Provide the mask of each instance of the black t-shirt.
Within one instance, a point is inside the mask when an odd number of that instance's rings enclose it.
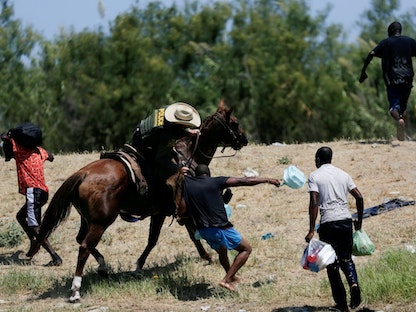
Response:
[[[229,177],[222,176],[216,177],[201,176],[197,177],[186,176],[184,185],[183,194],[187,209],[187,212],[191,215],[198,229],[210,227],[220,227],[233,226],[228,220],[223,201],[222,192],[226,187],[226,182]]]
[[[391,85],[407,83],[412,83],[414,73],[412,63],[412,56],[416,56],[416,41],[410,37],[404,36],[391,36],[381,41],[373,51],[376,57],[382,58],[382,68],[384,81],[387,86]]]

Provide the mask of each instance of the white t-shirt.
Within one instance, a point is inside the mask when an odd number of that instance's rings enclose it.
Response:
[[[330,164],[325,164],[311,173],[308,180],[308,188],[309,192],[313,191],[319,193],[319,204],[318,202],[321,218],[320,223],[343,220],[352,218],[351,214],[349,210],[347,197],[350,191],[356,187],[351,177],[344,171]]]

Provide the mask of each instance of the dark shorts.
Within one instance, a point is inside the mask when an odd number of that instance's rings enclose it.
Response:
[[[242,237],[241,234],[232,227],[226,228],[227,229],[216,228],[210,227],[212,228],[204,228],[199,230],[200,236],[207,241],[211,248],[218,250],[221,246],[225,246],[229,250],[235,249],[240,245]]]
[[[27,218],[28,226],[32,227],[33,226],[39,226],[41,223],[41,209],[43,205],[45,205],[48,199],[48,193],[38,188],[26,188],[26,200],[25,204],[23,208],[27,209]]]

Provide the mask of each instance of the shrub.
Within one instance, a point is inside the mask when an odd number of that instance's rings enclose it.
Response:
[[[24,233],[22,229],[14,222],[11,223],[5,226],[2,223],[0,226],[0,247],[11,248],[15,247],[19,245],[20,245],[23,240],[23,235]]]

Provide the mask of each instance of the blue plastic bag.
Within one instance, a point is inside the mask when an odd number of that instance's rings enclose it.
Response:
[[[284,174],[283,181],[282,185],[286,185],[293,189],[298,189],[302,187],[306,182],[306,178],[303,172],[300,170],[295,166],[291,165],[284,170]]]

